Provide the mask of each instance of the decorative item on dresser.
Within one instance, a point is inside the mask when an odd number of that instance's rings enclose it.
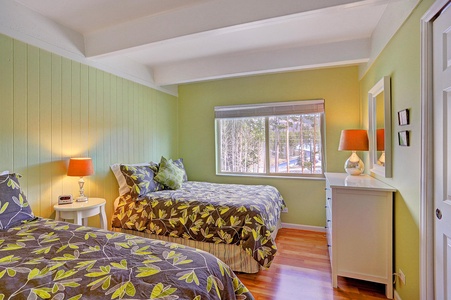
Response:
[[[94,172],[93,166],[91,158],[70,158],[67,174],[69,176],[79,176],[80,178],[78,182],[79,183],[80,195],[75,200],[79,202],[84,202],[88,200],[87,196],[84,195],[84,181],[82,177],[92,175]]]
[[[392,245],[393,214],[392,213],[393,193],[396,189],[368,175],[354,176],[349,176],[345,173],[325,173],[326,181],[326,234],[328,243],[331,266],[333,287],[337,287],[337,277],[341,276],[386,284],[386,295],[388,299],[393,299],[393,278]]]
[[[74,224],[87,226],[87,218],[92,216],[99,215],[100,217],[100,225],[102,229],[107,229],[107,223],[106,219],[105,206],[106,200],[102,198],[89,198],[89,200],[84,202],[75,202],[68,204],[58,204],[54,205],[55,213],[56,214],[55,219],[58,220],[62,220],[69,219],[74,220]]]
[[[342,151],[347,150],[352,152],[351,156],[346,160],[344,167],[346,172],[350,175],[359,175],[363,173],[364,169],[364,165],[363,163],[356,153],[356,151],[368,151],[368,136],[366,130],[358,129],[350,129],[346,130],[342,130],[338,150]]]

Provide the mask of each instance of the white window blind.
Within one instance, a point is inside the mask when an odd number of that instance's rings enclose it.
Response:
[[[324,99],[318,99],[316,100],[293,101],[287,102],[282,102],[247,105],[221,106],[215,107],[215,119],[240,118],[263,116],[279,116],[283,115],[306,114],[320,113],[324,112]]]

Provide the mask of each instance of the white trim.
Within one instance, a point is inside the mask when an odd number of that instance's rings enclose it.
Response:
[[[433,80],[432,71],[432,23],[437,15],[451,0],[437,0],[431,6],[421,19],[421,105],[421,138],[422,142],[421,149],[420,213],[420,300],[434,299],[434,228],[434,206],[432,194],[433,189],[432,164],[432,102],[433,98],[432,89]]]
[[[395,289],[394,292],[394,299],[397,300],[402,300],[400,296],[399,295]]]
[[[296,229],[300,230],[304,230],[318,232],[326,232],[326,231],[325,227],[317,226],[305,225],[290,223],[281,223],[282,227],[283,228]]]
[[[369,58],[367,63],[359,66],[359,79],[363,78],[364,76],[393,37],[402,26],[416,7],[421,1],[419,0],[407,0],[405,1],[391,1],[388,5],[371,36],[371,46]]]

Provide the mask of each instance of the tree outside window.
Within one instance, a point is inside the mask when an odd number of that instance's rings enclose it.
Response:
[[[322,176],[324,166],[323,162],[324,116],[324,105],[320,105],[319,113],[316,105],[312,112],[312,101],[296,101],[296,105],[290,102],[285,102],[285,108],[280,108],[283,104],[277,103],[274,109],[268,109],[269,104],[265,104],[263,108],[259,106],[238,106],[234,111],[232,107],[228,107],[225,114],[218,113],[216,122],[218,173],[227,174],[250,174],[276,176]],[[296,113],[282,115],[281,113],[288,111]],[[269,115],[272,111],[276,115]],[[265,116],[257,116],[261,113]],[[256,116],[246,116],[251,114]]]

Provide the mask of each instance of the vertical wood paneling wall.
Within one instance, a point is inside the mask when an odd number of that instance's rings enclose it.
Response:
[[[177,98],[175,97],[31,46],[0,34],[0,171],[7,170],[19,173],[23,176],[20,181],[22,187],[35,214],[44,217],[54,217],[53,205],[57,202],[58,195],[72,193],[75,197],[78,193],[78,178],[66,176],[68,158],[73,157],[87,156],[93,159],[96,174],[85,178],[85,191],[88,196],[106,198],[107,215],[111,216],[114,199],[118,196],[117,183],[109,167],[113,163],[119,162],[130,163],[149,161],[159,161],[161,155],[172,157],[177,156]]]

